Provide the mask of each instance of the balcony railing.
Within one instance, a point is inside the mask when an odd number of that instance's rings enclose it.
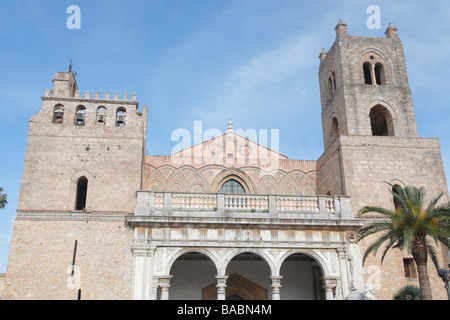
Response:
[[[301,217],[316,218],[329,218],[354,219],[350,204],[350,197],[344,196],[293,196],[271,195],[233,194],[211,193],[181,193],[161,192],[139,191],[137,194],[137,206],[135,212],[135,216],[206,216],[210,217],[215,216],[245,215],[247,217],[251,215],[258,217],[297,218]]]

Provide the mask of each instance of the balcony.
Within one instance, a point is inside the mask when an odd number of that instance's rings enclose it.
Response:
[[[201,218],[209,220],[214,219],[224,221],[224,219],[260,219],[319,220],[355,220],[350,204],[350,197],[344,196],[293,196],[271,195],[234,194],[212,193],[180,193],[137,191],[137,206],[133,217],[140,217],[144,220],[149,217],[192,219]]]

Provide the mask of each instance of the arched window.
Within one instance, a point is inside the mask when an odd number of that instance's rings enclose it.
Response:
[[[103,124],[104,126],[106,119],[106,108],[104,107],[99,107],[97,110],[97,123],[99,124]]]
[[[333,78],[329,77],[328,82],[329,98],[330,99],[332,99],[334,95],[333,92],[333,88],[332,79]]]
[[[85,124],[86,108],[83,106],[78,106],[76,110],[75,121],[75,125],[80,126],[84,126]]]
[[[224,183],[220,189],[219,193],[234,194],[244,194],[246,193],[244,187],[237,181],[233,179],[230,179]]]
[[[116,126],[123,127],[121,126],[125,126],[126,120],[126,109],[122,107],[121,107],[117,109],[116,116]]]
[[[56,107],[55,105],[53,116],[53,123],[63,123],[64,109],[65,108],[61,105],[57,105]]]
[[[372,85],[373,84],[372,79],[372,70],[371,72],[372,67],[370,63],[369,62],[365,62],[363,65],[363,69],[364,75],[365,84],[370,85]]]
[[[88,179],[84,176],[79,178],[77,182],[76,197],[75,206],[75,210],[84,210],[86,206],[87,193],[88,185]]]
[[[333,98],[335,94],[337,89],[336,87],[336,83],[335,72],[333,71],[331,76],[329,77],[328,82],[329,98],[331,99]]]
[[[385,81],[384,68],[382,64],[380,63],[376,63],[374,70],[375,73],[375,77],[377,85],[385,85]]]
[[[392,117],[389,111],[385,107],[378,105],[371,109],[370,114],[369,114],[372,133],[373,136],[394,136],[394,130]]]
[[[337,139],[335,138],[339,137],[339,128],[338,119],[337,121],[336,117],[333,117],[331,125],[331,136],[332,140]]]

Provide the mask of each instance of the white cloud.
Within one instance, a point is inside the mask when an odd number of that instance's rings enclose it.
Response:
[[[267,52],[263,52],[232,68],[210,97],[209,108],[197,108],[193,110],[200,119],[213,122],[217,119],[227,120],[229,116],[238,114],[242,117],[255,116],[257,111],[273,110],[273,99],[276,99],[277,94],[282,95],[284,90],[288,90],[294,81],[285,86],[284,82],[295,77],[300,81],[302,71],[317,65],[314,58],[317,56],[316,39],[314,35],[308,34],[294,37],[286,40],[284,44]],[[298,95],[306,95],[306,88],[298,88]],[[270,91],[270,101],[265,100],[269,95]],[[315,81],[315,77],[310,82]],[[284,107],[280,103],[279,107]]]

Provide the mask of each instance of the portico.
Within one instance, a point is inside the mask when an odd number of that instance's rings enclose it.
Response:
[[[348,235],[356,231],[361,225],[348,208],[350,199],[346,197],[290,197],[292,201],[307,203],[306,207],[277,205],[278,196],[274,195],[274,206],[268,209],[241,208],[231,209],[202,207],[199,198],[216,199],[223,197],[233,197],[237,199],[251,199],[252,195],[197,194],[159,194],[152,192],[138,192],[138,205],[134,215],[127,216],[127,223],[134,227],[133,256],[133,276],[132,299],[174,299],[179,300],[224,299],[267,299],[271,300],[288,299],[344,299],[349,293],[350,278],[348,264],[347,248],[350,244]],[[163,206],[180,197],[197,198],[195,208]],[[271,203],[268,196],[259,196],[261,201]],[[155,202],[155,196],[164,200]],[[182,203],[193,203],[189,200]]]

